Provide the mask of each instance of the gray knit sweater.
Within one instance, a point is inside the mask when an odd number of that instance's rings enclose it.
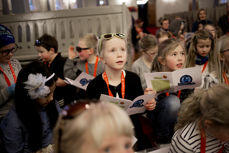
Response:
[[[5,116],[8,112],[13,103],[13,95],[9,94],[8,91],[8,86],[6,81],[2,72],[0,70],[0,119]],[[8,64],[4,64],[0,63],[0,65],[4,72],[8,77],[12,85],[13,83],[14,85],[14,79],[9,66]],[[18,60],[14,59],[11,59],[10,62],[13,68],[15,75],[17,76],[20,70],[21,70],[21,66]]]

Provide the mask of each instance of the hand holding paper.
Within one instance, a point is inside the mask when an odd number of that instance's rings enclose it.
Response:
[[[153,99],[154,99],[155,95],[156,94],[152,94],[144,95],[139,96],[132,101],[130,100],[119,98],[112,97],[107,95],[101,94],[100,99],[100,100],[114,103],[125,109],[129,115],[138,114],[136,113],[141,113],[145,112],[146,108],[145,107],[146,103]],[[156,104],[156,101],[152,102],[154,103],[155,102]],[[153,103],[149,104],[152,105],[152,104]]]
[[[89,83],[93,78],[94,80],[94,76],[88,74],[84,72],[83,72],[74,80],[72,80],[68,78],[65,78],[65,82],[72,85],[82,89],[85,90],[86,90]]]
[[[190,68],[181,69],[171,72],[162,72],[146,73],[144,74],[146,81],[147,87],[157,91],[158,92],[175,92],[179,90],[186,89],[194,88],[199,86],[201,85],[202,77],[201,68],[199,67],[194,67]]]

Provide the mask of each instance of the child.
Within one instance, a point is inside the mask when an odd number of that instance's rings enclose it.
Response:
[[[35,43],[35,49],[37,50],[38,54],[38,55],[44,63],[48,66],[50,71],[54,73],[55,73],[55,78],[57,78],[56,85],[57,87],[54,93],[54,97],[58,102],[61,105],[59,106],[63,106],[71,102],[75,99],[74,94],[72,91],[74,90],[74,87],[66,84],[64,81],[64,73],[63,75],[64,69],[64,65],[66,61],[66,58],[62,57],[60,53],[58,53],[58,44],[57,40],[53,36],[46,34],[45,34],[39,38]]]
[[[217,85],[207,90],[205,89],[201,89],[193,94],[192,96],[188,98],[182,103],[176,127],[176,131],[177,130],[172,139],[170,150],[171,153],[184,152],[196,152],[203,153],[207,152],[216,153],[229,152],[229,146],[228,144],[229,140],[229,105],[228,101],[229,97],[229,86],[221,85]]]
[[[15,105],[3,119],[0,125],[0,131],[3,147],[4,145],[5,152],[11,153],[20,152],[26,152],[31,153],[40,150],[52,152],[52,130],[54,127],[58,117],[58,111],[59,107],[53,100],[53,94],[55,87],[54,75],[49,72],[46,66],[42,63],[35,61],[28,65],[19,72],[18,79],[16,84],[15,95]]]
[[[220,78],[216,75],[219,74],[219,62],[217,53],[214,47],[215,45],[214,40],[211,34],[206,30],[199,30],[201,31],[197,31],[193,37],[192,40],[188,53],[187,62],[187,67],[189,67],[200,66],[202,70],[202,86],[201,84],[200,88],[208,88],[212,86],[217,83],[218,83],[218,78]]]
[[[89,104],[79,102],[69,107],[69,108],[64,116],[60,117],[59,121],[55,129],[55,147],[56,145],[55,153],[100,153],[104,152],[121,153],[133,153],[132,144],[132,139],[134,135],[133,126],[127,114],[120,108],[114,104],[107,102],[99,102],[95,104]]]
[[[165,31],[160,31],[162,32],[158,32],[156,36],[157,40],[158,40],[158,44],[159,44],[165,40],[170,38],[171,36],[171,35],[169,32]]]
[[[151,70],[153,60],[157,53],[158,49],[157,42],[156,38],[153,35],[147,34],[141,39],[140,38],[139,44],[140,50],[143,54],[140,58],[135,61],[132,66],[132,71],[136,73],[140,77],[142,86],[144,90],[146,87],[146,81],[145,83],[144,73],[149,73]]]
[[[67,77],[71,79],[75,79],[79,74],[79,69],[81,72],[85,72],[95,77],[102,73],[104,70],[104,66],[100,59],[97,55],[97,38],[95,34],[88,34],[82,37],[81,37],[76,48],[76,50],[78,52],[76,53],[73,48],[70,48],[73,46],[70,46],[69,51],[69,56],[65,64],[64,69],[64,73],[65,77]],[[78,53],[79,59],[77,58],[77,54]]]
[[[205,30],[209,31],[212,35],[212,36],[214,39],[215,41],[217,38],[217,34],[215,26],[212,24],[206,24],[204,27]]]
[[[180,102],[181,102],[193,91],[191,90],[185,89],[187,90],[181,90],[175,93],[163,93],[158,96],[156,100],[157,101],[157,105],[154,111],[148,112],[147,116],[152,120],[153,125],[155,128],[156,137],[156,141],[159,143],[169,143],[173,134],[174,130],[173,132],[174,127],[178,114],[177,114],[180,106]],[[184,48],[178,40],[172,39],[168,39],[164,41],[159,45],[158,53],[154,59],[152,67],[152,71],[155,72],[171,72],[185,67],[186,55],[185,49]]]
[[[111,96],[132,100],[137,97],[144,94],[142,88],[140,78],[135,73],[127,71],[123,69],[126,63],[127,55],[126,39],[124,34],[114,33],[109,33],[101,36],[98,49],[100,53],[101,58],[105,64],[105,71],[90,82],[88,86],[86,91],[88,98],[93,99],[99,99],[101,94],[105,94]],[[130,116],[133,122],[135,129],[135,133],[138,140],[137,144],[138,146],[137,150],[142,150],[151,147],[141,128],[139,120],[139,114]],[[154,110],[156,102],[153,100],[149,102],[145,106],[147,110]]]
[[[229,35],[225,35],[223,36],[218,40],[217,45],[217,52],[220,53],[220,77],[219,81],[222,83],[229,85]]]
[[[17,50],[17,45],[15,44],[15,40],[13,35],[8,28],[0,24],[0,123],[2,119],[6,114],[7,114],[13,103],[13,97],[15,88],[15,84],[17,79],[17,76],[21,68],[21,66],[18,60],[12,58],[14,54]]]

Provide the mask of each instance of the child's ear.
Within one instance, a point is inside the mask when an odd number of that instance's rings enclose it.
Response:
[[[164,59],[160,56],[158,57],[158,61],[161,65],[165,65],[166,63]]]
[[[55,54],[55,49],[54,48],[50,48],[49,52],[53,52],[51,53]]]
[[[94,49],[92,48],[89,49],[89,54],[92,55],[90,54],[94,54]]]

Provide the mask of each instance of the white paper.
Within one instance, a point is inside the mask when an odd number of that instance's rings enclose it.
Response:
[[[181,69],[171,72],[160,72],[148,73],[144,73],[144,74],[146,81],[147,87],[157,91],[158,92],[175,92],[179,90],[186,89],[190,89],[201,86],[202,78],[201,68],[199,67],[193,67],[191,68],[187,68]]]
[[[112,97],[107,95],[101,94],[100,99],[100,100],[114,103],[116,104],[125,110],[128,114],[129,115],[138,114],[136,113],[141,113],[145,112],[145,108],[144,106],[147,102],[148,101],[154,98],[155,96],[155,94],[153,94],[143,95],[139,96],[132,101],[130,100],[119,98]]]
[[[67,78],[65,78],[65,82],[72,85],[82,89],[85,90],[86,90],[88,85],[90,81],[94,79],[94,76],[88,74],[84,72],[83,72],[74,80]]]

